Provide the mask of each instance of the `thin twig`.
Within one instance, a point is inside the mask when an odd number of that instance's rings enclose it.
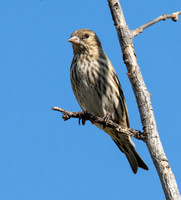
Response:
[[[146,137],[146,133],[143,133],[138,130],[133,129],[125,127],[122,126],[118,124],[113,122],[112,120],[107,120],[109,121],[105,123],[105,120],[102,118],[96,116],[91,113],[85,112],[71,112],[58,107],[52,107],[52,110],[58,111],[62,113],[63,115],[62,117],[64,120],[65,121],[71,118],[77,118],[79,119],[79,123],[80,125],[80,120],[82,120],[82,124],[84,125],[86,120],[89,120],[91,123],[96,124],[94,123],[102,125],[105,129],[107,127],[111,128],[119,134],[123,134],[135,137],[136,139],[143,140],[143,142]]]
[[[174,22],[178,21],[178,15],[180,15],[181,13],[181,11],[176,12],[171,14],[164,14],[160,16],[145,24],[139,27],[132,31],[133,37],[137,36],[138,34],[143,32],[143,30],[156,23],[162,20],[166,20],[170,18],[174,21],[176,21]]]

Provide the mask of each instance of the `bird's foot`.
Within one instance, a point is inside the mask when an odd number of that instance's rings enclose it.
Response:
[[[79,118],[79,126],[82,120],[82,125],[85,125],[85,121],[87,120],[86,117],[87,119],[86,114],[87,114],[89,113],[85,111],[81,111],[77,113]]]
[[[108,122],[111,118],[111,113],[106,113],[104,117],[102,119],[104,123],[103,125],[103,129],[105,129],[105,128],[108,124]]]

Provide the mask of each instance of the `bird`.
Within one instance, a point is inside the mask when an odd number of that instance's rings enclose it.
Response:
[[[102,47],[100,40],[93,30],[83,28],[85,29],[80,29],[73,32],[68,40],[68,41],[72,43],[73,50],[73,54],[74,54],[70,69],[70,76],[71,84],[75,97],[83,112],[87,112],[92,113],[96,116],[105,119],[105,121],[109,119],[118,124],[125,127],[129,128],[130,126],[127,107],[125,99],[122,88],[114,68],[111,62],[105,53]],[[111,129],[105,126],[105,127],[99,124],[94,124],[99,128],[105,131],[112,139],[118,147],[126,156],[129,163],[134,174],[136,174],[139,167],[148,171],[148,167],[139,155],[136,150],[133,142],[131,137],[121,134],[117,133]]]

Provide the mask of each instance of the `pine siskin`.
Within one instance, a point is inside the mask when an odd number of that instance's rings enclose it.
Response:
[[[72,88],[75,96],[82,110],[93,113],[95,116],[102,117],[109,115],[111,120],[125,127],[129,127],[129,121],[126,103],[123,92],[115,71],[110,61],[104,52],[100,41],[96,34],[92,31],[88,29],[81,29],[72,33],[71,38],[67,40],[72,43],[73,47],[74,56],[72,62],[70,72],[70,76]],[[106,127],[104,130],[113,140],[119,148],[126,156],[132,169],[135,174],[137,173],[138,167],[148,170],[147,166],[136,151],[134,147],[131,137],[120,134],[119,135],[114,132],[110,129]],[[102,129],[104,128],[96,123],[95,125]]]

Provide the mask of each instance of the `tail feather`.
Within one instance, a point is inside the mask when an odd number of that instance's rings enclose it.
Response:
[[[133,172],[136,174],[138,169],[138,167],[142,168],[146,170],[150,169],[148,167],[136,151],[132,143],[130,143],[132,142],[126,139],[128,138],[122,137],[120,138],[118,139],[120,140],[117,140],[113,139],[113,140],[121,151],[125,154],[131,167]]]
[[[133,146],[132,145],[131,149],[134,154],[134,156],[135,156],[138,163],[138,167],[143,168],[141,169],[149,170],[148,166],[146,164],[142,159]]]
[[[132,151],[128,152],[130,153],[125,153],[126,156],[128,160],[133,172],[135,173],[133,174],[136,174],[138,169],[138,164],[137,160]]]

